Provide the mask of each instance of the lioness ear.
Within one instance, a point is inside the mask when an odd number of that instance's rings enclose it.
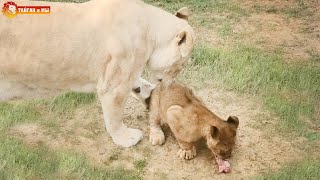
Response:
[[[210,133],[213,139],[214,138],[218,138],[219,134],[219,129],[217,127],[213,126],[211,126],[210,129]]]
[[[186,43],[187,33],[186,31],[183,31],[179,32],[176,36],[177,44],[180,46],[184,44],[182,43]]]
[[[229,119],[228,117],[227,122],[233,125],[237,128],[239,124],[239,119],[235,116],[229,116]]]
[[[186,29],[184,30],[180,30],[182,31],[178,32],[174,38],[174,42],[178,47],[180,51],[182,58],[184,58],[190,55],[192,51],[194,45],[193,32],[194,31]]]
[[[190,13],[187,7],[184,7],[180,9],[175,13],[175,17],[176,16],[181,19],[188,20],[189,15]]]

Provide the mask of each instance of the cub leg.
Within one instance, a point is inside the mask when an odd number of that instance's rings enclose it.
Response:
[[[161,125],[160,122],[160,117],[159,119],[153,118],[155,119],[151,118],[150,119],[150,131],[149,140],[152,145],[162,145],[165,141],[165,137],[160,125]]]
[[[160,107],[159,106],[159,93],[157,89],[155,89],[150,103],[150,111],[149,115],[150,131],[149,140],[152,145],[160,145],[164,143],[165,141],[165,137],[163,132],[161,128],[161,120],[159,112]]]
[[[180,149],[177,154],[180,158],[189,160],[192,159],[196,156],[196,148],[193,143],[190,143],[178,140],[179,146],[180,144]]]
[[[193,143],[189,143],[182,140],[181,139],[187,134],[184,132],[183,125],[183,119],[189,118],[185,116],[184,115],[184,114],[181,106],[177,105],[172,105],[167,111],[167,120],[170,127],[172,131],[177,139],[180,146],[180,149],[177,154],[180,158],[189,160],[190,159],[194,158],[196,155],[196,149]]]

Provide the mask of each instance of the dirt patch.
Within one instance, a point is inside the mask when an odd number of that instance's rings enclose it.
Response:
[[[301,152],[294,148],[293,144],[281,137],[275,134],[271,136],[268,135],[274,126],[274,122],[268,113],[260,106],[253,102],[251,97],[240,97],[236,94],[215,89],[207,89],[196,92],[204,100],[208,107],[220,116],[226,118],[230,115],[235,115],[239,117],[240,123],[237,144],[231,160],[232,170],[231,174],[219,174],[215,163],[210,151],[206,148],[204,144],[200,143],[198,149],[198,154],[196,158],[188,161],[179,159],[176,155],[179,148],[177,142],[168,128],[165,128],[166,140],[165,144],[161,146],[152,146],[148,141],[148,125],[147,114],[139,101],[133,98],[130,98],[124,114],[126,124],[131,127],[143,129],[145,137],[139,144],[131,148],[122,148],[115,145],[104,129],[102,114],[99,103],[94,104],[77,110],[74,117],[68,120],[64,119],[57,121],[58,128],[54,129],[35,124],[27,124],[16,126],[10,130],[10,134],[23,140],[28,144],[34,146],[40,145],[45,145],[55,150],[69,150],[85,154],[90,159],[92,163],[101,166],[116,166],[121,165],[129,169],[135,169],[134,165],[137,161],[142,160],[146,161],[147,165],[142,173],[145,179],[192,179],[196,178],[201,179],[211,179],[215,178],[226,179],[243,178],[261,173],[266,170],[279,168],[284,164],[303,157]],[[253,126],[258,121],[267,124],[263,130],[258,129]]]
[[[285,8],[289,8],[294,6],[297,5],[298,2],[295,0],[257,0],[242,0],[242,6],[248,8],[248,7],[253,8],[257,7],[258,5],[262,7],[270,7]]]
[[[253,15],[247,18],[242,18],[239,23],[236,23],[234,27],[234,34],[241,36],[244,41],[255,44],[266,50],[275,51],[275,50],[283,52],[286,60],[293,61],[305,61],[310,59],[313,52],[320,52],[320,40],[317,36],[317,27],[311,24],[307,24],[304,20],[298,19],[287,18],[281,14],[276,14],[262,13]],[[311,31],[313,32],[306,32]]]
[[[318,60],[320,55],[320,1],[305,1],[304,3],[293,0],[288,0],[284,1],[280,0],[275,1],[271,0],[253,1],[244,0],[240,2],[242,8],[248,11],[248,15],[233,19],[226,14],[213,12],[206,14],[209,22],[195,27],[198,39],[201,42],[205,42],[215,47],[219,46],[226,47],[233,46],[237,44],[246,44],[253,45],[269,52],[281,52],[284,56],[284,60],[289,63],[294,62],[307,62],[310,60]],[[225,22],[231,25],[229,35],[223,37],[219,34],[219,30]]]

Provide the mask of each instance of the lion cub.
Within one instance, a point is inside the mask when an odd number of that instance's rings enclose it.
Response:
[[[206,139],[208,148],[211,150],[214,155],[219,166],[219,172],[230,172],[230,165],[227,159],[230,158],[235,141],[236,133],[239,122],[238,118],[234,116],[231,116],[225,121],[220,118],[213,113],[195,96],[191,90],[181,83],[175,82],[169,85],[160,84],[153,90],[150,101],[150,112],[149,116],[150,126],[150,142],[154,145],[160,145],[164,143],[165,139],[164,133],[161,129],[161,124],[167,123],[174,134],[181,148],[178,152],[178,156],[185,159],[193,159],[196,155],[196,150],[195,143],[202,138]]]

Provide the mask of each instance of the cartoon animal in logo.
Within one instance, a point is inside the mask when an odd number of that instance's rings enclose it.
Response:
[[[3,14],[9,18],[13,18],[14,17],[18,14],[17,11],[17,4],[11,1],[4,3],[4,5],[2,9]]]
[[[12,5],[9,5],[9,10],[8,8],[9,13],[14,14],[16,14],[16,6]]]

